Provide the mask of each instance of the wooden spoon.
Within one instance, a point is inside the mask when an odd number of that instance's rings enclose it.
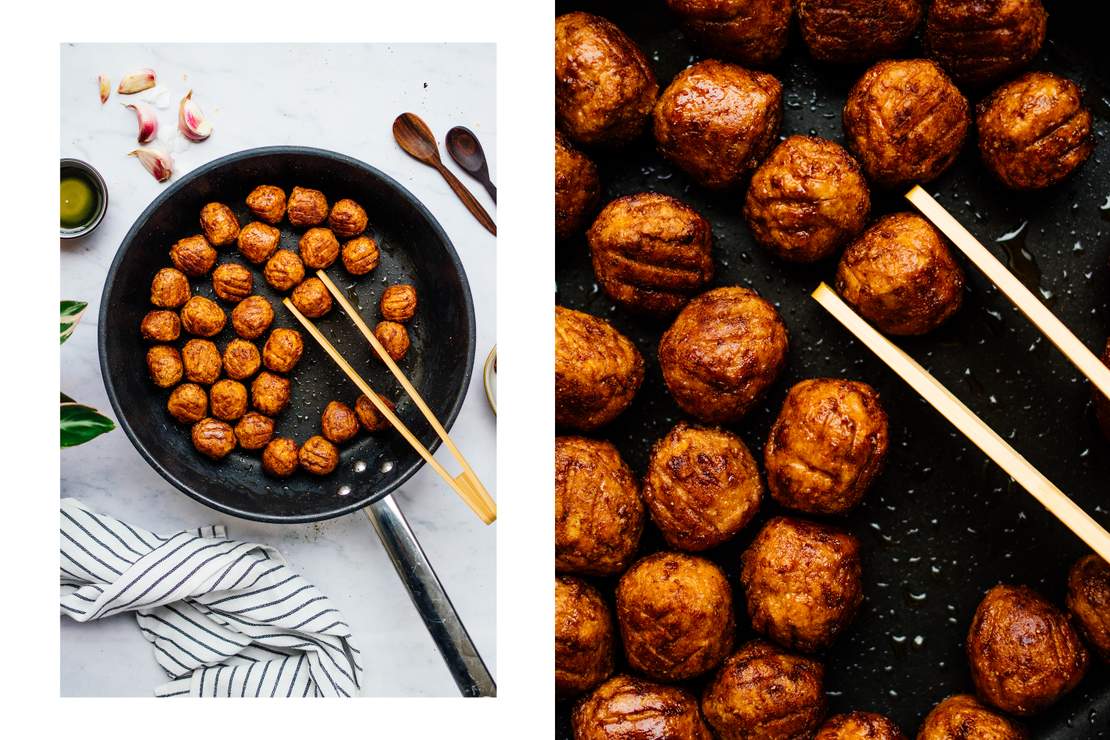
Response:
[[[452,159],[465,171],[484,186],[495,204],[497,200],[497,191],[489,176],[488,167],[483,148],[475,135],[467,127],[457,126],[449,130],[445,139],[445,146]]]
[[[437,170],[470,212],[486,229],[496,236],[496,225],[487,212],[469,191],[442,163],[434,135],[425,122],[413,113],[403,113],[395,119],[392,129],[395,140],[404,151],[415,159]]]

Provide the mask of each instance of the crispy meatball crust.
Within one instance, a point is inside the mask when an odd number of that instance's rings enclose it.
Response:
[[[1000,585],[989,590],[977,609],[968,634],[966,645],[973,683],[979,696],[986,702],[1010,714],[1025,716],[1040,712],[1075,687],[1085,674],[1090,657],[1066,614],[1028,587]]]
[[[561,576],[555,580],[555,684],[557,697],[566,698],[589,691],[610,675],[614,667],[614,627],[609,609],[596,588],[578,578]]]
[[[213,273],[212,278],[213,289],[217,296],[223,300],[231,302],[238,302],[250,295],[253,289],[253,274],[249,269],[237,263],[225,263],[217,267]]]
[[[286,206],[286,197],[283,189],[270,185],[262,185],[255,188],[246,198],[246,203],[253,216],[271,225],[276,225],[284,218]]]
[[[658,93],[658,84],[648,61],[636,44],[614,24],[604,18],[584,12],[572,12],[555,18],[555,83],[556,117],[559,125],[570,138],[585,145],[619,145],[637,138],[642,132]]]
[[[618,675],[603,683],[588,697],[579,703],[573,712],[572,721],[575,740],[712,740],[712,734],[702,719],[695,697],[682,688],[653,683],[637,677]]]
[[[212,341],[205,339],[190,339],[183,347],[181,352],[185,375],[187,381],[204,385],[211,385],[218,379],[222,370],[222,360],[219,350]]]
[[[389,321],[400,322],[406,322],[412,319],[417,307],[417,294],[415,288],[411,285],[405,284],[401,285],[393,285],[386,288],[381,297],[379,305],[382,316]]]
[[[301,313],[310,318],[320,318],[331,310],[333,301],[328,289],[320,279],[315,277],[309,277],[296,286],[291,295],[291,299],[294,305]]]
[[[298,187],[294,187],[287,200],[286,215],[290,224],[296,227],[304,227],[317,226],[327,218],[329,210],[326,198],[322,192],[318,190]]]
[[[227,205],[213,201],[202,207],[200,214],[200,225],[208,242],[215,246],[225,246],[235,242],[240,230],[238,219]]]
[[[337,444],[346,442],[355,437],[359,429],[359,421],[354,411],[346,404],[333,400],[327,404],[321,418],[321,427],[323,436],[330,441]]]
[[[191,383],[182,383],[173,389],[167,401],[167,410],[174,419],[183,424],[192,424],[201,420],[207,415],[208,405],[208,395],[201,386]]]
[[[309,438],[301,447],[298,453],[298,460],[301,468],[314,475],[327,475],[333,472],[339,463],[339,451],[333,443],[321,436],[316,435]]]
[[[355,404],[355,411],[360,423],[367,431],[372,433],[389,429],[391,424],[387,417],[378,410],[369,397],[365,395],[360,395]],[[390,400],[376,393],[376,395],[391,411],[395,411],[395,404]]]
[[[755,640],[747,643],[727,659],[705,690],[701,704],[705,718],[722,740],[745,740],[749,738],[810,738],[826,713],[826,701],[823,688],[824,666],[816,660],[791,654],[761,640]]]
[[[748,613],[755,631],[790,649],[811,652],[828,646],[854,618],[862,599],[860,548],[856,537],[835,527],[787,517],[776,517],[767,523],[742,556],[740,581],[746,593]]]
[[[892,55],[909,41],[922,17],[923,7],[922,0],[797,0],[799,26],[805,43],[813,57],[819,61],[837,63],[851,63],[864,62]]]
[[[713,60],[705,60],[689,67],[678,74],[662,94],[654,108],[654,134],[660,154],[686,172],[694,181],[707,188],[722,189],[738,185],[751,173],[776,143],[782,117],[782,86],[773,75]]]
[[[830,256],[858,235],[866,225],[870,211],[870,192],[860,167],[853,157],[837,143],[817,137],[793,135],[780,143],[754,173],[745,198],[744,216],[756,240],[778,258],[794,262],[809,263]]]
[[[366,211],[356,202],[350,199],[341,199],[332,206],[328,219],[329,228],[340,238],[349,239],[357,236],[367,229],[368,217]]]
[[[678,15],[687,31],[712,55],[719,56],[747,65],[764,66],[778,59],[786,47],[792,13],[791,0],[667,0],[668,7]]]
[[[251,263],[257,265],[266,262],[274,253],[278,246],[280,238],[280,230],[262,222],[254,221],[243,227],[238,235],[237,243],[240,253]]]
[[[248,397],[246,387],[238,381],[225,378],[216,382],[210,389],[210,405],[212,416],[225,421],[235,421],[239,419],[247,412]]]
[[[291,392],[291,382],[286,378],[267,371],[261,371],[251,384],[251,397],[254,408],[268,416],[275,416],[283,411],[289,403]]]
[[[340,251],[339,243],[332,231],[327,228],[315,227],[307,230],[300,238],[298,245],[300,256],[305,266],[314,269],[326,269],[338,259]]]
[[[1045,188],[1063,181],[1089,157],[1094,149],[1091,112],[1083,105],[1082,92],[1076,84],[1060,76],[1044,72],[1030,72],[1000,87],[977,106],[977,118],[980,154],[985,164],[1004,185],[1013,189],[1026,190]]]
[[[694,427],[682,422],[655,444],[644,480],[642,494],[653,520],[671,547],[689,551],[701,551],[720,544],[734,536],[749,523],[758,510],[763,493],[763,487],[755,459],[739,437],[720,429]]]
[[[716,667],[732,649],[735,629],[731,590],[725,575],[717,565],[706,559],[680,553],[659,552],[641,559],[622,576],[616,590],[616,612],[627,661],[632,668],[658,680],[671,681],[682,680],[699,675]]]
[[[259,295],[252,295],[243,300],[233,309],[231,318],[233,328],[238,336],[244,339],[255,339],[261,336],[270,326],[274,318],[274,312],[269,300]]]
[[[933,0],[928,11],[925,28],[925,43],[931,57],[937,60],[954,79],[961,84],[980,85],[1002,78],[1026,65],[1036,57],[1044,42],[1047,24],[1047,14],[1040,0]]]
[[[813,740],[907,740],[906,736],[894,722],[881,714],[859,711],[854,711],[832,716],[823,724]]]
[[[555,136],[555,207],[556,239],[565,240],[579,232],[596,209],[600,194],[600,182],[597,168],[591,159],[574,147],[566,136],[557,130]]]
[[[837,292],[865,318],[883,332],[893,335],[918,335],[930,332],[950,318],[962,305],[965,279],[962,269],[952,256],[940,233],[924,218],[912,213],[896,213],[882,217],[845,251],[838,266],[835,283]]]
[[[687,413],[707,423],[724,423],[738,421],[760,400],[785,365],[788,343],[787,330],[776,310],[752,290],[739,287],[722,287],[707,292],[689,302],[662,337],[659,346],[659,360],[664,380],[674,400]]]
[[[225,422],[212,418],[205,418],[195,424],[192,428],[191,435],[194,446],[200,453],[214,460],[222,459],[235,449],[237,442],[233,428]]]
[[[189,300],[191,293],[190,285],[185,274],[179,270],[172,268],[162,268],[156,274],[152,281],[150,300],[153,305],[160,308],[171,309],[180,308]]]
[[[344,267],[350,274],[358,276],[364,275],[376,269],[380,260],[380,252],[374,239],[366,234],[355,238],[345,243],[341,252],[341,257]]]
[[[1110,663],[1110,566],[1096,554],[1088,554],[1077,561],[1069,572],[1066,604],[1089,644],[1104,662]]]
[[[1026,740],[1027,736],[1023,729],[1002,715],[994,712],[981,704],[972,696],[964,694],[949,696],[930,711],[919,730],[916,740]]]
[[[843,124],[847,142],[870,179],[880,186],[894,188],[933,180],[953,163],[964,142],[970,122],[967,100],[937,64],[929,60],[912,59],[882,61],[867,70],[851,89],[843,111]]]
[[[572,436],[558,436],[555,441],[555,567],[557,572],[597,575],[612,575],[622,572],[629,564],[638,546],[644,523],[644,507],[639,494],[639,488],[631,470],[611,443]]]
[[[889,441],[887,416],[879,401],[879,394],[866,383],[834,379],[812,379],[803,381],[792,387],[772,428],[764,452],[765,471],[771,495],[781,506],[813,514],[842,514],[856,507],[882,468]]]
[[[230,341],[224,349],[223,358],[223,366],[228,377],[234,380],[243,380],[252,376],[259,370],[261,359],[258,348],[251,342],[238,338]]]
[[[557,425],[590,431],[610,422],[628,407],[644,379],[644,360],[635,345],[605,320],[577,311],[555,306],[555,416]]]
[[[272,439],[274,431],[274,421],[267,416],[254,412],[248,412],[242,416],[234,428],[235,433],[239,446],[247,450],[256,450],[264,448]]]
[[[146,356],[146,361],[149,374],[155,385],[161,388],[170,388],[179,382],[183,376],[184,368],[181,356],[178,350],[174,347],[166,345],[156,345],[148,349]]]
[[[298,448],[294,440],[282,437],[278,437],[271,440],[266,446],[262,454],[262,464],[264,472],[272,476],[282,478],[291,476],[299,466]]]
[[[268,369],[275,372],[288,373],[296,366],[303,354],[304,344],[301,334],[296,330],[278,327],[272,331],[263,348],[262,355],[263,362]]]
[[[218,253],[203,235],[195,235],[176,241],[170,250],[171,260],[176,268],[190,277],[200,277],[208,273],[214,265],[217,259]]]
[[[210,337],[220,333],[226,324],[227,317],[224,311],[212,300],[202,296],[192,296],[181,309],[181,317],[182,325],[186,332],[195,336]]]
[[[269,259],[266,263],[263,272],[265,279],[274,289],[280,292],[285,292],[297,286],[305,277],[305,270],[304,265],[299,255],[290,250],[278,249]]]
[[[402,324],[386,320],[378,323],[374,328],[373,333],[391,359],[396,362],[404,359],[408,352],[411,345],[407,330]]]
[[[153,310],[146,314],[141,323],[140,330],[143,338],[150,341],[167,342],[175,341],[180,337],[181,329],[181,323],[178,314],[170,310]]]
[[[1110,441],[1110,398],[1103,395],[1096,389],[1093,391],[1096,417],[1107,440]],[[1102,363],[1110,368],[1110,339],[1108,339],[1106,346],[1101,356]]]
[[[664,314],[676,312],[693,295],[705,288],[714,276],[711,226],[697,211],[674,197],[657,193],[639,193],[618,198],[605,206],[587,233],[595,274],[601,286],[614,301],[633,311],[655,314]]]

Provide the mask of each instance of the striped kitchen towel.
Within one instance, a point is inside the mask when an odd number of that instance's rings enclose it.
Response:
[[[155,696],[267,697],[350,696],[357,694],[361,669],[347,622],[327,598],[301,576],[292,571],[278,551],[265,545],[228,540],[223,526],[208,526],[163,537],[91,510],[73,498],[61,500],[61,613],[81,623],[133,610],[143,636],[153,644],[156,659],[173,680],[155,689]]]

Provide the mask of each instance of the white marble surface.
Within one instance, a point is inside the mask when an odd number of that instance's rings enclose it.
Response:
[[[495,497],[495,423],[481,386],[481,364],[496,338],[495,243],[462,206],[436,172],[405,156],[390,134],[393,117],[406,110],[419,113],[440,139],[453,124],[468,125],[481,139],[496,183],[495,47],[491,45],[64,45],[61,50],[61,154],[93,163],[109,183],[110,203],[104,223],[86,239],[61,243],[61,298],[88,300],[90,310],[62,350],[61,388],[80,401],[110,411],[98,364],[96,322],[104,277],[121,239],[140,212],[163,188],[127,153],[135,148],[136,117],[119,104],[128,98],[114,94],[103,107],[97,96],[96,74],[108,73],[114,88],[125,71],[148,66],[158,71],[159,88],[134,96],[169,103],[158,110],[161,138],[176,131],[176,103],[189,87],[215,127],[210,139],[198,145],[171,139],[178,176],[216,157],[255,146],[291,144],[328,148],[362,159],[391,175],[423,201],[451,237],[467,271],[475,302],[478,334],[475,376],[452,434]],[[62,451],[61,494],[161,533],[221,521],[231,537],[273,544],[301,572],[328,594],[345,614],[362,649],[367,670],[363,694],[369,696],[456,696],[455,687],[366,517],[360,513],[313,525],[264,525],[228,517],[192,501],[164,482],[140,457],[119,429],[83,446]],[[495,672],[496,525],[486,528],[426,466],[396,496],[489,667]],[[61,694],[71,696],[147,696],[165,678],[129,615],[82,626],[61,618]],[[447,162],[491,212],[496,213],[483,189]]]

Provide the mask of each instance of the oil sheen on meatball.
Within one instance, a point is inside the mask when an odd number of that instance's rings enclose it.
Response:
[[[178,240],[171,248],[170,253],[171,260],[176,268],[190,277],[201,277],[211,270],[217,259],[218,253],[203,235],[195,235]]]
[[[923,0],[797,0],[798,18],[803,39],[813,57],[819,61],[837,63],[858,63],[889,56],[900,49],[909,41],[922,17]]]
[[[600,193],[600,184],[597,167],[590,158],[572,146],[567,137],[557,130],[555,137],[555,207],[556,239],[565,240],[581,231],[589,218],[596,209]]]
[[[681,19],[686,30],[707,52],[742,64],[760,67],[772,63],[780,57],[787,43],[792,12],[791,0],[667,0],[668,7]]]
[[[181,320],[184,330],[190,334],[203,337],[211,337],[221,332],[226,324],[227,318],[223,310],[212,300],[202,296],[192,296],[181,309]]]
[[[838,714],[831,717],[823,724],[813,740],[908,740],[894,722],[885,716],[876,713],[860,711],[853,711],[843,714]]]
[[[1110,663],[1110,565],[1095,554],[1088,554],[1077,561],[1070,570],[1068,578],[1067,606],[1090,645],[1104,662]]]
[[[240,228],[238,220],[229,207],[224,204],[213,202],[202,207],[200,214],[200,224],[206,238],[214,246],[224,246],[234,243],[239,232]]]
[[[1004,716],[984,706],[973,696],[961,694],[948,697],[930,711],[919,730],[916,740],[954,740],[964,738],[968,740],[1026,740],[1027,735],[1021,727]]]
[[[271,185],[262,185],[255,188],[246,198],[246,204],[255,217],[271,225],[275,225],[283,219],[286,207],[286,195],[281,188]]]
[[[953,79],[962,84],[979,85],[999,79],[1025,66],[1037,56],[1044,42],[1047,24],[1047,14],[1040,0],[933,0],[929,8],[925,28],[925,42],[931,56],[939,62]]]
[[[555,681],[557,697],[564,698],[576,696],[592,689],[612,673],[614,665],[614,627],[609,608],[596,588],[581,579],[560,575],[555,581]]]
[[[573,713],[572,721],[575,740],[712,740],[713,736],[701,717],[695,697],[684,689],[655,683],[636,677],[620,675],[610,679],[601,685],[588,697],[578,704]]]
[[[555,310],[555,417],[557,425],[588,431],[607,424],[627,408],[642,383],[644,375],[644,361],[635,345],[605,320],[577,311],[557,306]]]

